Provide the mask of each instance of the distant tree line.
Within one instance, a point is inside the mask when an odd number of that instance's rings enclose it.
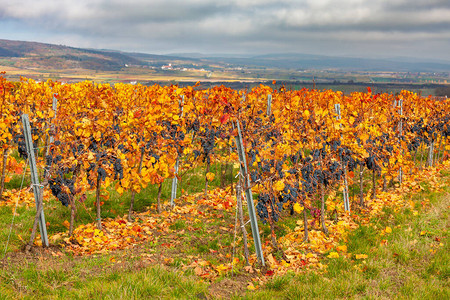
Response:
[[[440,86],[435,89],[435,95],[441,97],[446,97],[444,96],[450,97],[450,85],[446,85],[448,86]]]

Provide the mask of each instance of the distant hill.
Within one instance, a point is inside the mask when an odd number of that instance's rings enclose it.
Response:
[[[320,70],[327,69],[332,69],[344,71],[381,71],[404,72],[450,72],[450,62],[425,62],[409,60],[410,61],[404,61],[392,59],[376,59],[345,57],[337,57],[320,55],[300,54],[270,54],[242,58],[236,57],[210,57],[204,56],[203,58],[208,60],[239,65],[254,66],[271,68],[292,69],[316,69]]]
[[[381,59],[377,59],[350,57],[341,57],[320,55],[308,54],[286,53],[259,55],[239,55],[217,54],[211,55],[196,53],[179,53],[171,55],[188,58],[189,57],[212,62],[226,64],[230,64],[240,66],[250,66],[270,68],[289,69],[318,69],[316,70],[332,69],[344,71],[381,71],[404,72],[450,72],[450,61],[427,60],[423,61],[419,59],[412,58],[396,57]]]
[[[249,55],[231,55],[223,54],[207,55],[199,53],[184,53],[168,55],[161,55],[141,53],[132,53],[110,50],[87,49],[34,42],[0,40],[0,64],[21,69],[44,70],[89,70],[113,72],[123,71],[128,67],[150,67],[162,74],[161,67],[168,64],[177,65],[178,69],[196,69],[203,68],[207,70],[219,71],[243,68],[253,68],[252,72],[259,72],[263,79],[266,69],[282,70],[286,72],[295,72],[299,70],[327,70],[343,72],[354,71],[364,71],[375,72],[380,71],[403,72],[450,72],[450,62],[430,61],[421,61],[409,58],[387,59],[374,59],[347,57],[339,57],[305,54],[287,54]],[[236,77],[241,73],[236,72]]]
[[[95,70],[109,71],[120,70],[126,64],[142,64],[141,61],[130,56],[117,52],[86,49],[76,48],[58,45],[33,42],[14,41],[4,40],[0,40],[0,57],[4,58],[9,57],[22,59],[15,61],[15,67],[42,68],[68,69],[77,68]]]

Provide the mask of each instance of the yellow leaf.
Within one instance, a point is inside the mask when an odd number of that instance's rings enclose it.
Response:
[[[304,209],[305,208],[298,203],[295,203],[293,207],[293,208],[295,212],[301,214],[299,213],[303,212]]]
[[[222,273],[227,271],[232,268],[229,266],[223,265],[225,264],[219,264],[221,265],[217,266],[216,270],[220,273],[218,274],[222,274]]]
[[[89,152],[88,157],[88,159],[89,161],[93,161],[95,158],[94,154],[91,152]]]
[[[211,264],[207,261],[200,261],[197,263],[201,266],[207,266]]]
[[[289,263],[284,260],[282,260],[281,263],[281,265],[285,267],[289,267],[290,265],[290,263]]]
[[[365,142],[369,139],[369,135],[366,133],[361,133],[360,136],[361,141],[364,143],[367,143]]]
[[[356,254],[355,257],[357,259],[364,259],[368,258],[368,255],[364,254]]]
[[[101,230],[97,229],[94,230],[94,235],[99,236],[103,236],[103,232]]]
[[[116,190],[119,194],[123,194],[124,191],[122,187],[120,186],[116,188]]]
[[[342,252],[347,252],[347,246],[346,245],[343,245],[339,246],[335,249]]]
[[[276,191],[280,191],[284,190],[285,186],[284,182],[280,181],[277,182],[273,185],[275,186],[273,186]]]
[[[391,227],[387,226],[385,229],[386,234],[387,233],[391,233],[392,231]]]
[[[330,254],[326,257],[331,258],[339,258],[339,254],[336,252],[330,252]]]
[[[214,180],[215,176],[215,174],[211,172],[208,172],[206,175],[207,180],[210,181]]]
[[[303,113],[303,115],[305,119],[309,119],[310,114],[309,110],[305,110]]]

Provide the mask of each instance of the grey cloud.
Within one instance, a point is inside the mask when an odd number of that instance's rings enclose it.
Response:
[[[449,60],[450,2],[447,0],[382,0],[378,1],[364,0],[343,0],[339,1],[325,0],[232,0],[228,1],[202,0],[154,0],[150,1],[138,0],[80,0],[76,1],[66,0],[53,1],[47,0],[0,0],[0,29],[2,21],[15,22],[23,27],[29,26],[30,32],[39,30],[40,36],[47,35],[48,39],[67,41],[83,46],[143,51],[147,52],[181,50],[224,52],[228,51],[271,52],[271,48],[285,52],[318,51],[356,51],[368,48],[367,44],[381,43],[386,48],[397,51],[404,48],[412,53],[414,49],[407,49],[419,41],[429,42],[440,47],[439,54]],[[421,45],[414,48],[423,50],[425,46]]]

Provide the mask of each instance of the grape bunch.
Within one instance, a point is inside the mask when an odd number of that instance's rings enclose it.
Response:
[[[114,172],[115,172],[114,179],[123,179],[123,168],[122,163],[120,158],[118,158],[114,160],[113,164]]]
[[[280,202],[276,202],[274,197],[273,196],[266,193],[262,193],[258,195],[258,202],[256,206],[256,208],[258,215],[263,223],[264,225],[269,219],[269,213],[268,208],[270,208],[271,212],[270,218],[271,217],[273,221],[277,222],[279,220],[279,216],[280,212],[282,209],[282,203]]]
[[[74,182],[75,184],[75,176],[72,175],[76,172],[74,168],[61,168],[56,171],[56,176],[48,180],[49,185],[52,193],[61,203],[63,205],[67,207],[69,205],[70,197],[75,194]],[[68,178],[71,174],[73,178]],[[70,191],[70,196],[67,191],[67,190]],[[62,188],[67,186],[67,189]]]
[[[22,138],[18,140],[17,144],[18,146],[18,152],[20,157],[24,159],[27,159],[28,157],[26,146],[26,144],[23,138],[23,136],[22,134]]]
[[[203,149],[203,162],[207,161],[205,162],[210,165],[211,155],[213,152],[215,145],[215,141],[216,137],[220,136],[221,131],[220,128],[216,128],[213,126],[209,126],[211,127],[206,127],[204,131],[199,133],[199,135],[202,151]]]

